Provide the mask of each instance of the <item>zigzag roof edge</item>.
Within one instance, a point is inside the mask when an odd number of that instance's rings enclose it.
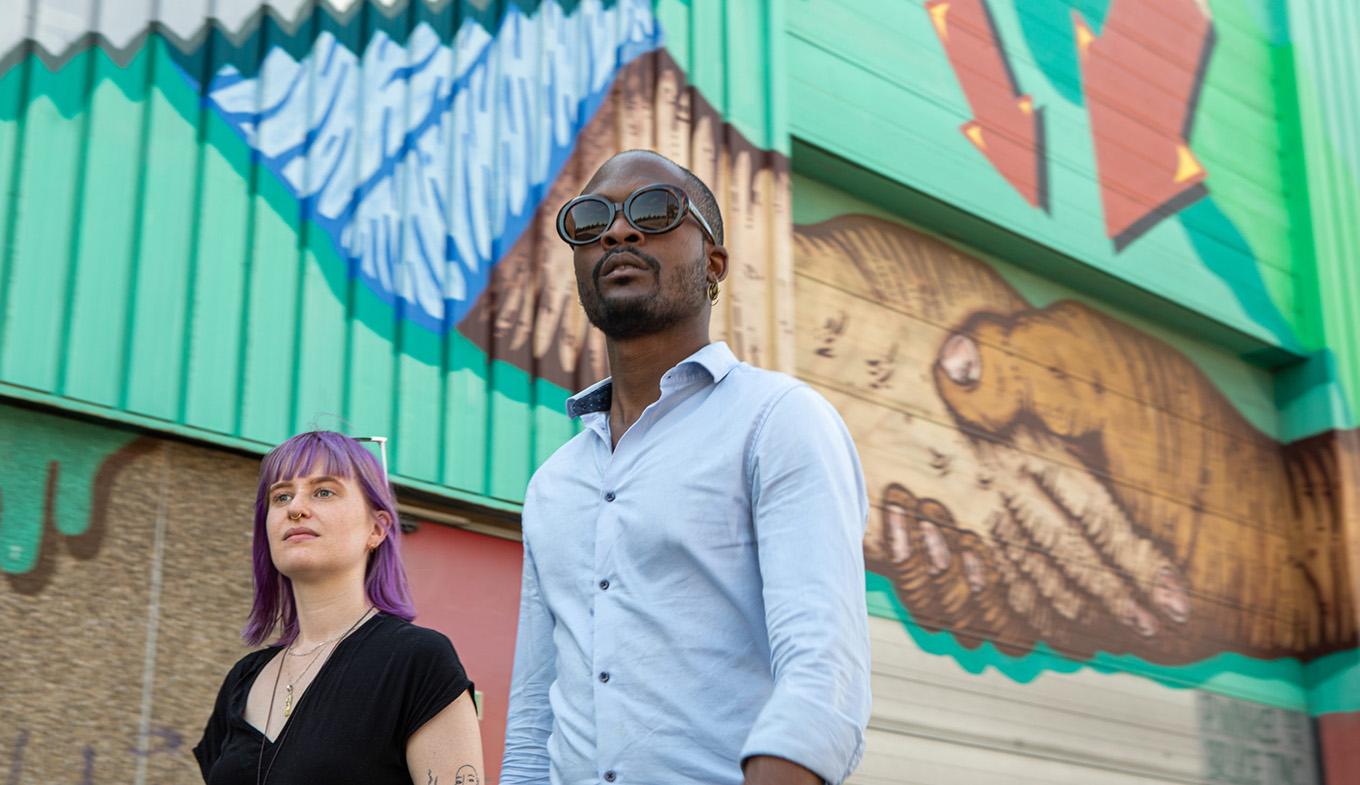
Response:
[[[394,0],[389,4],[376,0],[310,0],[298,6],[298,12],[292,20],[283,16],[272,6],[262,2],[233,29],[225,28],[216,17],[205,17],[189,36],[184,36],[160,21],[148,20],[144,27],[121,46],[113,44],[102,32],[89,31],[58,51],[53,51],[28,34],[0,55],[0,78],[31,55],[54,73],[80,54],[93,48],[100,48],[117,66],[126,67],[143,48],[149,35],[156,32],[182,53],[188,54],[198,50],[214,30],[220,33],[234,46],[241,46],[269,20],[287,35],[295,35],[302,26],[313,21],[317,14],[326,13],[335,23],[347,24],[366,7],[371,7],[389,20],[405,12],[415,2],[438,14],[457,0]]]

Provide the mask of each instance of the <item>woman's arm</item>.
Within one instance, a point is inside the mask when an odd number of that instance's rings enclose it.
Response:
[[[480,731],[470,690],[465,692],[417,730],[409,739],[406,750],[407,765],[414,785],[482,785],[484,773]]]

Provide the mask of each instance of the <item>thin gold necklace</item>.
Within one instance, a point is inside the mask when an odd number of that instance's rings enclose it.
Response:
[[[309,655],[321,648],[321,647],[339,640],[348,633],[343,631],[342,633],[331,639],[321,642],[304,652],[291,652],[292,644],[290,644],[289,649],[287,653],[291,656],[297,657],[301,657]]]
[[[261,732],[261,742],[257,762],[257,785],[262,785],[267,779],[277,758],[287,732],[291,725],[285,721],[278,738],[274,741],[275,747],[270,766],[262,771],[262,762],[265,743],[268,739],[265,732]],[[272,718],[272,712],[277,694],[277,689],[286,659],[280,663],[271,692],[270,702],[267,712],[264,730],[267,732]],[[372,603],[340,638],[341,641],[354,631],[375,607]],[[284,715],[286,721],[291,705],[291,698],[292,682],[287,687],[289,694]]]
[[[286,696],[283,708],[283,715],[285,719],[289,717],[291,713],[294,693],[293,692],[294,685],[300,680],[321,657],[317,656],[310,660],[301,672],[286,685]],[[284,654],[291,654],[292,643],[290,643],[288,648]],[[283,669],[283,664],[280,664],[280,673]],[[315,651],[320,647],[316,647],[311,651]]]
[[[290,716],[293,704],[294,692],[294,685],[303,678],[315,663],[323,657],[317,656],[310,660],[304,669],[286,685],[286,696],[283,708],[283,714],[285,719]],[[310,649],[309,653],[317,652],[322,646],[342,639],[352,632],[367,616],[374,606],[370,605],[356,621],[345,631],[334,638],[317,645]],[[284,655],[291,655],[293,645],[291,641]],[[286,660],[280,663],[280,674],[282,670]]]

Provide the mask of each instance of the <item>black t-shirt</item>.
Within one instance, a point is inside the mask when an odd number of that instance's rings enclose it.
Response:
[[[297,701],[277,740],[271,743],[244,718],[247,697],[258,674],[280,650],[272,647],[248,654],[235,665],[225,679],[201,740],[194,750],[207,785],[255,785],[263,741],[263,770],[271,768],[267,781],[272,785],[309,784],[409,785],[412,781],[406,765],[406,743],[412,734],[472,686],[447,636],[383,613],[364,624],[339,643]]]

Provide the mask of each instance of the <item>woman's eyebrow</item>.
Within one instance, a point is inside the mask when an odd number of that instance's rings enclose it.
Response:
[[[306,480],[306,484],[313,486],[329,483],[334,484],[340,484],[341,480],[336,477],[328,475],[318,477]],[[281,480],[272,484],[269,488],[270,493],[284,487],[291,487],[297,480],[296,479]]]

